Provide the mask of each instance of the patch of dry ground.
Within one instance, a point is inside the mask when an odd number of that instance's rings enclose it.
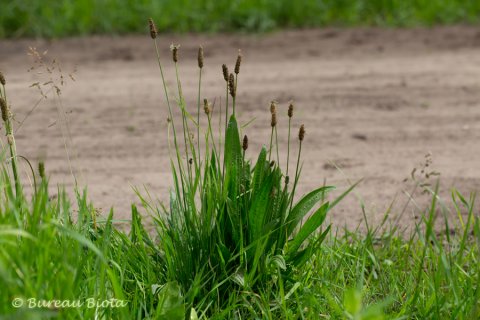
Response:
[[[452,186],[466,193],[477,190],[480,185],[480,29],[472,27],[445,27],[430,29],[396,30],[363,29],[347,30],[334,29],[289,31],[257,36],[229,35],[163,35],[160,40],[166,73],[174,89],[174,74],[168,49],[171,42],[181,44],[181,73],[184,91],[192,111],[196,110],[197,71],[196,60],[197,45],[203,45],[206,53],[203,96],[219,101],[225,90],[220,65],[226,63],[233,67],[237,48],[241,48],[244,56],[239,85],[238,111],[242,122],[257,118],[245,131],[250,139],[249,155],[253,155],[269,137],[269,101],[278,100],[281,115],[286,114],[287,102],[292,98],[296,103],[295,126],[305,123],[307,134],[300,193],[325,183],[344,188],[351,182],[364,178],[353,195],[349,196],[331,215],[334,224],[355,227],[362,219],[361,202],[365,207],[368,218],[378,221],[395,198],[394,213],[402,212],[408,198],[404,193],[412,190],[412,181],[406,181],[414,167],[420,167],[425,160],[424,155],[431,152],[433,163],[429,168],[441,173],[442,196],[447,197]],[[26,54],[28,46],[35,46],[41,51],[48,49],[48,56],[58,58],[66,71],[78,65],[77,81],[62,89],[63,105],[68,117],[73,143],[68,148],[81,184],[88,184],[91,200],[105,212],[113,205],[117,218],[129,218],[130,203],[139,202],[131,186],[147,186],[153,196],[166,200],[169,188],[170,176],[166,138],[166,110],[151,40],[146,36],[100,37],[46,41],[41,40],[0,41],[0,68],[8,77],[8,93],[17,120],[23,119],[39,96],[37,90],[28,87],[38,78],[27,70],[32,62]],[[18,147],[22,155],[34,160],[41,156],[45,157],[52,184],[63,183],[70,191],[74,183],[66,156],[60,122],[55,104],[50,98],[36,109],[17,133]],[[404,225],[413,221],[415,204],[423,208],[428,202],[427,196],[417,192],[401,220]],[[280,118],[280,142],[286,142],[286,115]]]

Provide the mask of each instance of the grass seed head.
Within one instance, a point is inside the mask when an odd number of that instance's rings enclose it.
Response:
[[[223,76],[225,81],[228,83],[229,79],[229,72],[227,67],[224,63],[222,66],[222,68]]]
[[[235,66],[234,72],[238,75],[240,70],[240,67],[242,59],[241,51],[239,50]]]
[[[228,81],[230,93],[233,98],[235,98],[236,94],[235,82],[234,75],[232,74],[229,75]]]
[[[270,110],[271,114],[274,115],[272,114],[276,113],[276,103],[275,101],[271,101]]]
[[[204,65],[204,57],[203,48],[201,45],[198,50],[198,65],[200,69],[202,69]]]
[[[289,179],[290,179],[288,175],[286,176],[285,177],[285,184],[288,185],[289,183]]]
[[[149,18],[148,23],[149,21],[150,34],[152,39],[155,39],[157,36],[158,32],[155,24],[152,18]]]
[[[306,133],[304,125],[302,124],[299,130],[299,134],[298,136],[300,141],[303,141],[305,136],[305,132]]]
[[[211,110],[207,99],[204,99],[204,111],[207,116],[210,114]]]
[[[170,49],[172,52],[172,57],[174,62],[177,63],[178,61],[178,50],[180,46],[178,45],[171,44]]]
[[[293,103],[290,103],[288,109],[288,117],[291,118],[293,117],[293,110],[294,108]]]
[[[38,168],[39,176],[43,179],[45,179],[45,165],[43,161],[40,161],[38,164]]]
[[[0,96],[0,103],[2,119],[5,123],[8,119],[9,113],[8,107],[6,101],[2,98]]]
[[[1,83],[4,87],[6,83],[6,82],[5,78],[2,72],[0,70],[0,85]]]
[[[272,128],[276,126],[277,124],[277,116],[275,111],[273,114],[272,112],[271,119],[271,126]]]
[[[244,135],[242,148],[245,152],[248,148],[248,139],[247,135]]]

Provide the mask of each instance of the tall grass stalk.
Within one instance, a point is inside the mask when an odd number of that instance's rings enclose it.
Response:
[[[10,158],[11,165],[14,178],[16,195],[17,197],[21,197],[22,193],[22,188],[19,177],[18,168],[16,145],[13,130],[13,125],[11,119],[11,111],[9,107],[8,102],[6,90],[6,81],[4,75],[0,71],[0,84],[1,88],[0,93],[0,100],[1,114],[5,129],[7,140],[9,146]]]
[[[199,70],[198,92],[197,103],[197,143],[198,157],[198,161],[201,161],[201,156],[200,139],[201,141],[200,132],[200,111],[201,91],[202,71],[204,64],[204,57],[203,48],[201,45],[198,50],[198,56],[197,58]]]

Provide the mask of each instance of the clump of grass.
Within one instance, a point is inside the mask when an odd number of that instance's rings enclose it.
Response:
[[[113,210],[107,218],[96,219],[96,211],[87,199],[86,192],[81,193],[76,190],[76,203],[73,207],[65,192],[60,187],[55,195],[49,194],[48,181],[43,162],[39,162],[38,173],[42,179],[35,189],[30,199],[23,193],[23,189],[15,190],[11,172],[5,164],[6,159],[0,155],[0,288],[0,317],[8,319],[49,319],[53,318],[70,319],[78,318],[85,319],[102,318],[117,319],[156,318],[170,310],[158,303],[162,293],[152,292],[152,286],[160,284],[161,265],[154,260],[157,251],[149,234],[145,231],[136,208],[132,206],[131,232],[127,234],[113,227]],[[108,307],[108,302],[116,304],[120,301],[125,301],[125,307]],[[71,308],[54,304],[63,301],[75,304]]]
[[[262,290],[273,277],[288,278],[296,268],[300,267],[309,259],[326,236],[330,227],[322,227],[326,215],[351,189],[331,203],[324,201],[326,195],[333,187],[323,186],[308,193],[295,203],[295,189],[300,177],[301,147],[305,134],[304,125],[300,127],[296,174],[292,189],[284,182],[285,176],[279,166],[279,149],[277,135],[277,116],[275,103],[271,103],[271,122],[272,132],[269,151],[264,147],[254,163],[247,158],[248,137],[241,143],[235,105],[238,79],[242,57],[239,52],[233,73],[229,73],[226,64],[221,67],[227,90],[225,100],[226,118],[225,122],[224,153],[220,154],[210,122],[211,112],[208,101],[204,99],[204,109],[208,119],[208,128],[200,128],[200,120],[195,123],[198,132],[202,129],[205,139],[205,150],[187,140],[192,122],[189,110],[185,104],[177,71],[177,105],[181,112],[182,134],[185,138],[183,147],[178,144],[175,137],[179,135],[175,126],[177,119],[171,118],[169,129],[173,137],[173,144],[169,141],[171,153],[171,168],[174,183],[169,205],[162,207],[162,213],[154,216],[156,222],[167,280],[179,283],[191,306],[198,304],[207,297],[218,300],[218,307],[226,307],[230,291]],[[172,55],[176,70],[178,70],[178,46],[172,46]],[[278,162],[270,162],[274,135]],[[196,167],[184,166],[181,159],[189,159]],[[167,105],[170,100],[163,76]],[[157,55],[158,63],[161,69],[161,58]],[[197,120],[201,116],[197,105]],[[304,218],[308,218],[303,225],[299,225]],[[282,285],[289,289],[289,282]],[[199,101],[201,87],[199,79]],[[157,49],[156,39],[152,37]],[[318,206],[310,216],[311,211]]]

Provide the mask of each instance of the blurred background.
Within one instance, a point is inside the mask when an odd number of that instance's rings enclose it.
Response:
[[[476,24],[480,18],[480,2],[476,0],[301,0],[297,1],[283,0],[201,0],[194,1],[178,0],[159,0],[155,1],[137,0],[44,0],[38,1],[2,0],[0,15],[0,37],[58,37],[97,34],[119,34],[145,32],[145,26],[138,21],[144,21],[146,16],[154,18],[160,31],[175,32],[223,32],[227,31],[262,32],[282,28],[306,28],[330,26],[352,27],[357,26],[409,27],[416,26],[431,26],[441,24]]]

